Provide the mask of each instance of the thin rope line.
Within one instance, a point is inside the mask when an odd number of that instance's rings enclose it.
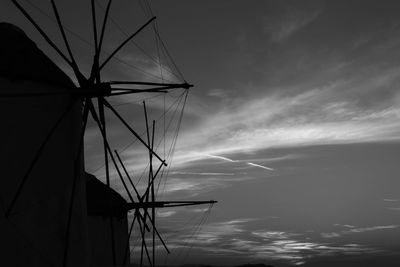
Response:
[[[144,49],[138,44],[133,40],[130,40],[130,42],[152,61],[156,64],[158,64],[157,60]],[[130,36],[129,35],[116,21],[110,14],[109,17],[109,18],[113,25],[126,37]],[[178,75],[175,73],[163,67],[164,71],[168,72],[174,76],[179,79]],[[104,11],[104,7],[96,0],[96,4]],[[172,82],[171,80],[167,80],[167,81]],[[162,80],[164,78],[158,78]]]
[[[159,80],[162,80],[162,78],[157,76],[131,64],[123,60],[116,56],[112,57],[114,59],[125,65],[138,71],[147,76],[155,78]],[[78,39],[87,45],[91,48],[94,48],[94,45],[78,34],[69,28],[67,26],[63,25],[64,29]],[[28,0],[23,0],[26,2],[54,23],[57,23],[55,19],[49,15],[42,9]],[[111,53],[102,49],[102,52],[107,55],[110,55]],[[172,81],[167,80],[171,83]]]

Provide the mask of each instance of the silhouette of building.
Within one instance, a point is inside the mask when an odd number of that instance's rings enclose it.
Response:
[[[82,122],[82,105],[80,101],[73,101],[73,95],[61,93],[75,88],[70,78],[51,61],[26,35],[22,30],[8,23],[0,23],[0,117],[1,128],[0,133],[1,148],[0,159],[1,164],[0,193],[0,258],[2,266],[87,266],[112,264],[110,243],[107,239],[111,236],[110,224],[106,224],[104,218],[113,217],[115,229],[117,263],[121,263],[125,252],[123,247],[127,240],[127,229],[126,212],[121,209],[124,200],[115,192],[90,175],[85,175],[83,155],[79,150]],[[61,94],[46,95],[47,91]],[[104,203],[103,199],[110,199],[108,203]]]
[[[100,181],[93,175],[86,173],[87,181],[86,187],[87,195],[87,201],[89,240],[91,260],[91,263],[97,265],[113,265],[113,257],[112,238],[114,238],[116,262],[121,263],[129,263],[129,249],[127,250],[128,235],[127,212],[127,202],[120,194],[110,188],[105,184]],[[110,217],[113,221],[113,235],[111,231]]]

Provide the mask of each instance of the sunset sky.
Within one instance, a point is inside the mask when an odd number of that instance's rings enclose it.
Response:
[[[157,17],[158,29],[172,56],[187,81],[195,85],[189,93],[169,176],[160,183],[160,200],[218,200],[209,213],[208,206],[162,210],[158,214],[159,229],[173,253],[169,257],[160,247],[159,264],[199,263],[221,265],[236,265],[244,263],[263,263],[283,266],[396,266],[400,260],[400,93],[400,1],[338,1],[268,1],[154,0],[150,2]],[[132,44],[118,54],[120,61],[114,60],[103,72],[104,80],[143,80],[160,82],[159,65],[147,56],[158,57],[152,30],[147,30],[135,40],[148,55]],[[172,106],[166,120],[156,121],[156,143],[160,140],[168,122],[179,117],[172,110],[183,106],[182,91],[175,91],[168,95],[145,95],[109,99],[140,134],[145,130],[141,98],[146,98],[150,119],[157,119],[166,107]],[[65,24],[77,35],[68,33],[82,69],[87,72],[93,55],[89,5],[73,1],[57,1]],[[104,50],[111,51],[125,38],[122,30],[131,33],[148,20],[137,1],[115,1],[111,16],[116,24],[110,23],[107,29]],[[110,142],[119,152],[136,180],[147,164],[147,155],[113,116],[107,113]],[[3,0],[0,5],[0,19],[19,25],[68,75],[72,73],[9,2]],[[86,136],[86,170],[104,180],[102,145],[99,131],[91,121]],[[33,1],[44,13],[33,7],[25,0],[21,1],[59,46],[64,48],[56,24],[43,14],[52,15],[49,1]],[[165,81],[177,81],[174,70],[164,57],[165,69],[162,75]],[[165,157],[171,143],[167,143],[166,152],[161,144],[156,151]],[[115,189],[125,194],[113,171]],[[174,122],[166,136],[172,139]],[[107,2],[98,0],[98,5],[105,6]],[[194,230],[202,222],[202,228]]]

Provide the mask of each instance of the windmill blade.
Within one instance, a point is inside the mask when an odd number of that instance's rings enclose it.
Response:
[[[139,33],[148,25],[154,20],[157,18],[155,16],[153,17],[143,25],[134,33],[130,36],[115,49],[104,62],[100,65],[99,70],[100,71],[119,50],[124,46],[134,37]]]
[[[155,208],[153,205],[152,210],[152,215],[151,217],[148,213],[146,208],[145,211],[145,215],[147,215],[151,222],[153,226],[152,245],[152,250],[153,264],[155,264],[155,237],[156,233],[157,235],[167,252],[170,253],[170,252],[163,239],[158,231],[156,227],[155,218]],[[152,139],[150,143],[150,140],[147,111],[146,105],[144,100],[143,102],[144,110],[146,126],[147,136],[149,144],[149,145],[153,151],[154,147],[155,126],[155,122],[153,119],[152,135]],[[149,172],[149,181],[148,188],[152,187],[151,188],[151,194],[152,200],[151,198],[152,203],[155,202],[154,186],[154,182],[155,177],[153,174],[152,159],[152,155],[149,150],[150,169]],[[144,196],[149,196],[145,192]],[[157,175],[160,168],[159,168],[156,174]],[[148,190],[145,191],[148,192]]]
[[[94,5],[94,0],[91,0],[91,7],[92,19],[93,33],[95,50],[92,68],[91,70],[91,74],[89,80],[92,82],[94,79],[96,83],[100,83],[100,78],[99,61],[98,59],[99,55],[99,51],[97,31],[96,12],[95,3]]]
[[[169,255],[171,253],[162,237],[161,236],[159,232],[155,226],[154,224],[154,228],[153,228],[162,244],[166,250]]]
[[[128,252],[130,241],[130,239],[132,232],[135,221],[137,217],[136,210],[130,226],[127,239],[126,248],[125,246],[124,260],[123,264],[126,264]]]
[[[147,112],[145,103],[143,100],[144,110],[145,120],[146,130],[146,134],[148,142],[147,142],[149,149],[149,185],[152,178],[152,155],[150,151],[152,150],[152,146],[150,142],[150,138],[148,122]],[[145,197],[147,203],[149,200],[149,196],[148,194],[144,194],[142,198],[142,202],[143,201],[143,197]],[[150,218],[148,215],[148,213],[147,209],[144,209],[145,215]]]
[[[148,142],[148,146],[149,146],[151,150],[152,148],[151,149],[150,137],[149,131],[148,120],[147,111],[145,101],[143,101],[144,113],[145,117],[146,133]],[[149,156],[151,156],[151,154],[149,151]],[[151,162],[150,163],[151,165]]]
[[[139,208],[136,208],[135,211],[136,213],[137,211],[140,217],[138,220],[139,222],[139,219],[144,220],[144,216],[147,216],[145,217],[149,218],[151,224],[156,233],[163,245],[167,252],[170,253],[170,251],[166,245],[165,241],[164,241],[156,227],[154,222],[148,213],[145,213],[145,215],[142,215],[139,211],[138,212]],[[139,204],[140,206],[140,203]]]
[[[97,32],[96,11],[94,0],[91,0],[92,19],[93,27],[94,38],[95,48],[95,54],[93,60],[93,62],[90,79],[92,81],[94,78],[98,84],[99,83],[101,82],[99,63],[100,54],[104,36],[105,29],[112,1],[113,0],[109,0],[106,9],[105,14],[103,20],[100,36],[100,40],[98,40]]]
[[[106,26],[107,20],[108,22],[108,17],[111,6],[112,0],[109,0],[107,5],[104,17],[101,31],[100,38],[97,51],[98,51],[97,57],[97,60],[99,60],[100,52],[101,54],[101,49],[103,41]]]
[[[34,157],[19,185],[18,186],[17,190],[13,197],[11,202],[5,213],[5,217],[8,218],[11,214],[14,207],[32,171],[34,167],[40,158],[43,151],[52,136],[60,124],[72,108],[76,102],[76,99],[72,99],[55,123],[51,128],[44,140],[41,144]]]
[[[97,54],[98,46],[97,29],[96,14],[95,10],[96,11],[95,7],[94,0],[91,0],[91,7],[92,21],[93,33],[95,49],[95,54]]]
[[[140,266],[143,266],[143,249],[144,247],[150,266],[153,266],[150,258],[146,243],[145,238],[145,234],[144,227],[143,229],[140,220],[138,220],[139,225],[140,227],[140,231],[142,240],[141,249],[141,255]]]
[[[73,68],[73,64],[72,63],[61,51],[55,44],[40,27],[34,20],[27,12],[17,1],[18,0],[11,0],[12,2],[21,12],[31,23],[42,36],[49,45],[66,61],[71,68]]]
[[[125,173],[128,178],[128,179],[130,182],[130,183],[134,190],[138,199],[140,200],[140,195],[136,188],[136,186],[134,185],[132,180],[121,159],[117,151],[118,150],[114,150],[115,154],[119,161]]]
[[[153,179],[153,167],[152,160],[153,162],[151,150],[153,150],[154,146],[153,147],[154,141],[154,131],[155,125],[153,120],[152,139],[150,142],[150,137],[147,112],[145,101],[143,101],[143,105],[145,118],[146,130],[149,149],[149,180],[148,187],[151,187],[151,201],[154,202],[154,186],[151,186],[151,182]],[[155,228],[156,230],[155,223],[155,211],[154,207],[151,208],[152,216],[149,215],[147,209],[145,208],[144,210],[145,214],[150,220],[153,226],[152,239],[152,256],[153,264],[155,264]],[[150,194],[144,194],[145,197],[147,202]]]
[[[122,183],[126,192],[128,195],[129,199],[133,202],[135,202],[125,182],[121,173],[113,156],[111,152],[111,150],[108,143],[107,144],[107,148],[116,170],[117,170],[118,176],[119,176]]]
[[[111,149],[105,135],[104,134],[104,129],[99,119],[92,103],[90,102],[89,108],[92,116],[96,123],[97,123],[103,138],[104,143],[106,147],[107,153],[109,153],[111,158],[115,165],[117,169],[117,171],[121,178],[123,182],[124,186],[128,193],[128,194],[133,202],[133,199],[128,190],[125,183],[122,178],[122,175],[117,167],[115,160],[112,154]],[[145,229],[149,229],[144,220],[144,223]]]
[[[175,207],[190,206],[197,205],[210,204],[214,204],[218,202],[214,200],[209,200],[211,201],[162,201],[146,202],[140,201],[142,202],[129,203],[127,204],[127,208],[128,210],[139,209],[152,208],[150,207],[161,208],[168,208]]]
[[[150,150],[152,154],[158,158],[164,166],[167,166],[167,163],[151,149],[141,137],[132,129],[129,125],[119,114],[106,99],[103,99],[104,102],[103,102],[105,106],[111,110],[117,117],[128,129],[142,144],[146,146],[146,148]]]
[[[150,164],[149,171],[149,184],[152,176],[152,166],[153,166],[152,162],[151,151],[153,150],[150,141],[149,127],[147,119],[146,105],[143,101],[144,106],[144,110],[146,125],[147,146],[148,148],[149,146],[149,160]],[[149,218],[151,222],[152,221],[150,216],[146,208],[143,209],[144,215],[144,220],[143,220],[146,224],[146,219]],[[142,247],[140,257],[140,263],[142,266],[143,258],[143,245],[145,245],[144,241],[145,241],[143,237],[142,242]],[[152,253],[153,265],[154,263],[154,241],[153,239],[152,246]],[[146,202],[150,201],[149,200],[149,196],[150,195],[146,194],[141,197],[147,197],[146,198]],[[153,234],[154,232],[154,223],[153,225]],[[143,198],[141,200],[141,202],[143,202]],[[144,233],[143,231],[143,235],[144,237]],[[146,252],[147,254],[147,249]],[[149,258],[148,254],[147,255]],[[150,263],[150,258],[149,261]]]
[[[105,151],[108,155],[109,154],[120,178],[127,193],[131,201],[134,202],[134,200],[128,189],[121,173],[116,162],[114,157],[113,157],[111,149],[106,136],[105,133],[105,128],[104,126],[99,119],[95,110],[92,104],[91,104],[89,108],[90,108],[91,114],[93,118],[97,124],[100,130],[103,140],[105,147]],[[110,186],[109,183],[109,178],[108,181],[108,186]]]
[[[152,211],[152,217],[153,229],[152,242],[153,247],[152,252],[153,260],[153,264],[155,264],[155,234],[156,230],[155,223],[155,209],[153,206]],[[151,146],[152,150],[154,150],[154,146],[155,126],[155,122],[153,119],[152,137]],[[153,179],[153,168],[152,159],[152,155],[149,151],[150,161],[150,166],[151,174],[149,178],[151,178],[152,181]],[[151,190],[151,199],[153,203],[155,201],[154,184],[155,183],[152,183]]]
[[[141,90],[135,89],[128,89],[127,91],[123,92],[111,93],[110,96],[127,95],[127,94],[140,93],[167,93],[168,91],[162,89],[172,89],[169,87],[166,88],[162,88],[146,89]],[[115,90],[121,90],[120,88],[116,88]]]
[[[115,88],[111,88],[108,83],[98,83],[100,84],[83,86],[79,88],[73,87],[67,87],[68,89],[60,91],[51,91],[33,92],[35,93],[27,92],[18,93],[12,92],[5,92],[0,93],[0,98],[30,97],[54,96],[65,95],[73,95],[81,97],[95,97],[112,96],[124,94],[143,93],[153,93],[168,92],[162,89],[170,89],[170,87],[162,88],[153,88],[140,90],[136,89]],[[83,81],[86,83],[86,80]]]
[[[147,213],[149,219],[153,227],[154,232],[155,232],[163,245],[166,250],[169,255],[170,253],[170,251],[166,245],[165,241],[164,241],[156,227],[154,218],[151,218],[149,214]],[[154,239],[153,241],[153,246],[154,244]]]
[[[137,220],[140,225],[140,231],[143,239],[141,240],[145,240],[144,235],[144,231],[146,228],[149,232],[149,229],[147,229],[147,224],[145,224],[144,219],[144,215],[141,214],[137,208],[135,211],[135,213],[134,218],[131,224],[128,237],[128,241],[131,234],[132,230],[135,219],[138,218],[138,220]],[[169,254],[170,252],[161,236],[150,218],[151,223],[152,223],[154,228],[156,231],[158,236]],[[142,229],[141,221],[142,222],[144,223],[144,228]],[[147,246],[145,242],[145,241],[144,242],[144,245],[146,248],[147,251]],[[148,259],[150,259],[149,256],[148,257]],[[150,263],[151,265],[151,261],[149,261]],[[127,249],[126,252],[127,254]],[[148,250],[147,253],[148,254]]]
[[[159,86],[169,86],[175,88],[181,88],[188,89],[194,86],[192,84],[184,83],[162,83],[148,82],[130,81],[111,81],[107,83],[111,85],[140,85]]]
[[[147,215],[151,221],[153,228],[157,234],[158,237],[163,245],[167,251],[169,254],[170,252],[163,239],[157,229],[155,225],[155,224],[154,220],[151,220],[151,218],[147,211],[145,211],[145,216]],[[136,188],[132,182],[128,173],[121,159],[116,150],[114,150],[115,153],[120,162],[120,163],[126,174],[131,182],[133,188],[134,188],[139,200],[140,200],[140,196]],[[154,258],[153,261],[154,263]],[[143,221],[143,218],[142,219]],[[130,237],[130,234],[129,235]]]
[[[61,32],[64,42],[65,45],[69,54],[72,68],[78,81],[81,86],[86,82],[86,78],[84,76],[79,70],[79,69],[75,60],[70,46],[65,33],[57,7],[55,3],[55,0],[51,0],[52,7],[57,21],[58,26]]]
[[[143,198],[149,193],[150,187],[154,184],[154,180],[155,180],[159,172],[163,166],[162,163],[157,170],[155,174],[155,176],[154,174],[150,183],[149,183],[144,194],[143,194],[141,199],[143,202]]]

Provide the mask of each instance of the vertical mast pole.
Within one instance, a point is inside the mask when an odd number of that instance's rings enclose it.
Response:
[[[152,254],[153,266],[155,266],[155,208],[153,205],[152,210],[153,231],[152,234]],[[151,146],[151,150],[155,151],[154,150],[154,144],[155,126],[155,122],[153,119],[152,137]],[[151,181],[153,181],[153,169],[152,160],[153,156],[151,152],[149,150],[150,160],[150,167],[151,177]],[[154,186],[154,181],[151,186],[151,200],[154,204],[155,201]]]
[[[150,164],[149,168],[148,185],[150,185],[150,182],[152,178],[152,165],[151,158],[152,155],[151,150],[152,152],[151,146],[149,129],[147,111],[145,101],[143,101],[144,112],[145,118],[146,128],[147,138],[147,142],[149,150],[149,160],[150,158],[149,166]],[[145,197],[145,201],[148,202],[149,198],[149,192],[147,191],[143,197]],[[144,222],[146,222],[146,218],[147,218],[146,214],[148,214],[147,208],[145,208],[144,211]],[[142,254],[143,252],[143,246],[144,244],[142,240],[142,242]],[[150,264],[152,263],[149,260]],[[150,220],[152,220],[151,218],[150,216]],[[154,229],[154,224],[153,227]]]

